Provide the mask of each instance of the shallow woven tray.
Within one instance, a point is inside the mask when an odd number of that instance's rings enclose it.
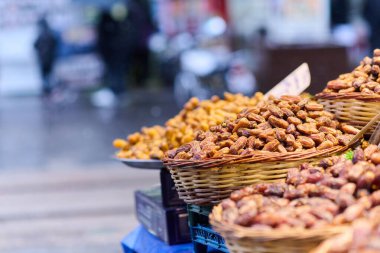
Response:
[[[318,102],[324,105],[324,109],[336,115],[337,120],[348,123],[356,128],[360,129],[364,126],[375,116],[380,112],[380,95],[363,95],[359,93],[350,93],[346,94],[332,93],[320,93],[315,96],[318,98]],[[376,124],[366,133],[371,134],[374,130],[377,124]]]
[[[221,234],[225,240],[227,247],[231,253],[283,253],[287,252],[296,253],[306,253],[318,246],[323,240],[343,232],[348,226],[327,226],[323,228],[313,229],[296,229],[278,230],[262,231],[223,222],[221,218],[222,210],[221,206],[219,205],[214,207],[212,212],[210,215],[210,222],[214,230]]]
[[[324,157],[339,153],[347,149],[347,147],[337,146],[328,149],[317,151],[307,151],[287,153],[285,154],[278,153],[257,151],[254,156],[236,158],[232,156],[221,159],[208,159],[204,161],[166,160],[165,163],[171,174],[180,198],[184,200],[187,204],[206,205],[213,205],[218,203],[229,196],[231,192],[246,186],[261,182],[272,182],[281,181],[285,179],[289,168],[297,167],[299,165],[306,162],[312,163],[318,161]]]

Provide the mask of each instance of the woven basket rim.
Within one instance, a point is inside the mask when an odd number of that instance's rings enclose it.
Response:
[[[380,95],[378,94],[364,94],[360,92],[341,93],[333,92],[322,92],[315,95],[315,97],[319,99],[327,99],[331,100],[342,99],[350,99],[366,101],[380,102]]]
[[[168,167],[185,168],[196,168],[200,167],[205,168],[210,168],[219,166],[223,165],[244,164],[248,164],[262,162],[274,162],[295,161],[322,156],[333,154],[344,151],[350,147],[346,146],[342,146],[338,145],[327,149],[319,150],[305,150],[301,151],[284,153],[276,152],[260,151],[256,151],[251,154],[243,156],[239,155],[230,155],[218,158],[209,158],[201,160],[170,159],[168,158],[163,159],[164,164]]]
[[[347,229],[349,226],[349,224],[341,225],[337,225],[331,224],[318,228],[309,229],[303,228],[295,228],[279,229],[263,230],[253,229],[248,227],[244,227],[236,224],[230,224],[219,220],[215,216],[221,216],[216,214],[217,212],[221,213],[221,204],[214,207],[209,217],[210,223],[215,230],[220,233],[229,238],[242,239],[246,238],[264,241],[267,241],[283,239],[295,240],[304,239],[322,236],[326,236],[333,233],[335,234],[340,233]]]

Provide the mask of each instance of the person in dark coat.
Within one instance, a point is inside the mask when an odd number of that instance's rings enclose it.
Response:
[[[148,7],[140,4],[143,2],[130,0],[126,2],[125,6],[126,10],[126,16],[117,18],[113,16],[108,9],[102,10],[99,21],[97,25],[97,32],[98,38],[97,43],[98,51],[105,65],[105,74],[104,79],[106,86],[110,88],[115,95],[119,95],[125,92],[128,87],[127,80],[127,76],[131,71],[131,69],[135,71],[137,84],[143,84],[148,74],[149,60],[148,39],[153,30]]]
[[[51,76],[56,59],[57,53],[56,55],[58,41],[54,33],[50,27],[46,19],[43,18],[38,21],[38,29],[39,29],[37,38],[34,44],[34,47],[36,51],[42,80],[42,93],[46,96],[50,95],[53,88],[52,85]]]
[[[371,50],[373,50],[380,47],[380,17],[379,13],[380,7],[380,1],[376,0],[368,0],[365,2],[364,9],[364,17],[367,21],[369,25],[370,31],[370,35],[369,40],[371,48]]]
[[[149,60],[150,54],[148,46],[148,40],[152,33],[156,31],[156,28],[153,22],[149,7],[149,2],[146,0],[127,0],[127,5],[129,12],[128,17],[129,23],[133,24],[134,33],[130,38],[134,43],[130,43],[132,48],[130,57],[131,57],[132,64],[134,67],[135,80],[138,86],[142,86],[144,85],[149,74]]]
[[[97,26],[97,32],[98,38],[97,43],[98,51],[105,65],[105,74],[104,79],[105,83],[113,92],[116,95],[124,93],[126,89],[126,76],[128,68],[128,62],[127,57],[128,45],[126,41],[127,34],[125,30],[127,29],[123,22],[118,20],[115,20],[107,10],[103,10],[100,16],[99,22]]]

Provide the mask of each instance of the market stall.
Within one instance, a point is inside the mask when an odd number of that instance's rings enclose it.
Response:
[[[342,74],[338,78],[327,83],[327,87],[315,97],[310,94],[302,93],[300,82],[306,84],[310,79],[288,77],[267,94],[257,93],[251,97],[226,93],[224,98],[214,97],[209,100],[200,101],[193,97],[178,115],[166,122],[165,126],[155,126],[114,141],[114,146],[119,149],[117,158],[132,168],[161,168],[161,188],[136,192],[136,209],[139,220],[148,231],[168,244],[179,244],[192,240],[195,252],[205,252],[211,249],[223,252],[326,252],[350,252],[365,249],[380,252],[377,234],[378,220],[376,216],[380,203],[380,151],[378,147],[380,131],[376,127],[380,118],[378,106],[380,94],[379,61],[380,50],[376,49],[372,58],[367,57],[350,73]],[[370,238],[351,236],[364,226]],[[178,235],[185,236],[175,240],[171,239],[169,230]],[[175,187],[176,193],[164,190],[168,185]],[[332,243],[342,238],[343,243]]]

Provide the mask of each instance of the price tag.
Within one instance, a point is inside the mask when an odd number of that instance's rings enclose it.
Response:
[[[279,97],[283,95],[299,95],[304,91],[310,86],[311,78],[310,71],[307,63],[303,63],[296,69],[292,72],[269,91],[265,94],[265,97],[272,95],[276,97]]]

